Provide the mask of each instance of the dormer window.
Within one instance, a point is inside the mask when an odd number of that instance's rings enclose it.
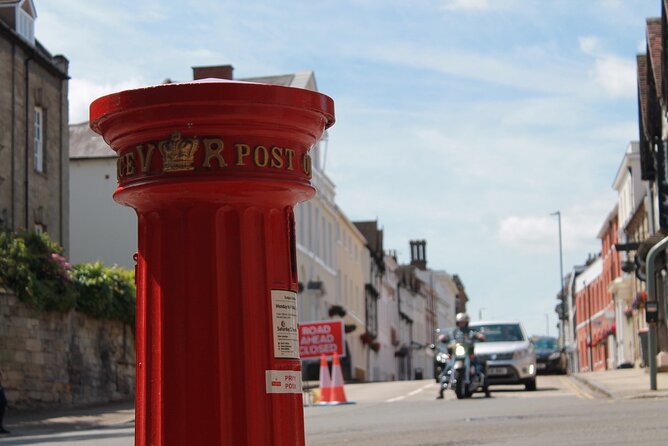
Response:
[[[36,16],[36,11],[32,0],[15,0],[11,1],[0,2],[0,21],[4,22],[20,36],[32,45],[35,43],[34,30],[34,23]]]

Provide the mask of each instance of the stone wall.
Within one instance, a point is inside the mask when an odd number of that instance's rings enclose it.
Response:
[[[135,360],[134,337],[132,328],[119,322],[97,320],[74,311],[63,313],[46,313],[27,307],[13,295],[5,293],[0,288],[0,368],[4,374],[3,384],[11,407],[21,409],[55,406],[78,406],[133,398],[135,388]]]

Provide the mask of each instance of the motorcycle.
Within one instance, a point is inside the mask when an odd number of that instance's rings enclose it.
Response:
[[[486,398],[491,396],[488,382],[484,372],[484,366],[474,360],[474,344],[472,340],[458,340],[453,343],[451,347],[452,354],[451,355],[452,359],[448,370],[442,374],[441,384],[445,389],[449,388],[453,388],[458,399],[462,399],[470,397],[477,391],[484,391]]]

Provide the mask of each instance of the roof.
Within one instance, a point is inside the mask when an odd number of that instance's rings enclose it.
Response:
[[[641,127],[640,129],[644,134],[640,136],[645,136],[649,134],[648,121],[647,123],[648,115],[648,107],[647,98],[648,94],[647,71],[647,55],[643,54],[639,54],[636,56],[637,68],[638,90],[638,103]]]
[[[313,71],[309,70],[289,74],[269,76],[245,78],[235,79],[240,81],[253,82],[275,85],[308,89],[308,90],[317,91],[317,87],[315,83],[315,79],[313,75]]]
[[[602,260],[600,256],[597,256],[595,260],[591,263],[585,267],[584,271],[579,274],[575,283],[575,292],[578,293],[597,280],[601,276],[602,272]]]
[[[657,95],[662,105],[664,102],[662,84],[662,39],[661,18],[647,18],[647,40],[648,54],[653,70],[653,74]]]
[[[602,239],[605,235],[605,234],[609,229],[613,221],[618,218],[618,203],[616,203],[613,208],[608,214],[601,227],[597,235],[597,239]]]
[[[353,221],[353,223],[365,237],[370,250],[375,254],[379,254],[382,259],[383,247],[383,230],[378,229],[377,219],[372,221]]]
[[[116,158],[116,154],[103,139],[102,137],[91,130],[88,122],[77,124],[69,125],[69,134],[70,144],[69,155],[70,159],[114,158]]]
[[[639,141],[633,141],[628,144],[627,149],[623,157],[612,185],[613,188],[618,191],[621,187],[621,182],[623,178],[625,178],[628,171],[627,169],[632,165],[632,161],[640,158],[639,149]]]

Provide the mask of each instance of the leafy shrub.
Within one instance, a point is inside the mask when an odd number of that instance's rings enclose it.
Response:
[[[69,265],[62,256],[62,248],[50,240],[47,235],[28,231],[21,231],[14,233],[0,232],[0,279],[16,292],[19,299],[40,309],[48,311],[65,311],[73,307],[76,297],[74,289],[70,286]]]
[[[44,311],[66,311],[73,309],[99,319],[117,320],[134,326],[135,316],[135,297],[134,272],[117,267],[106,267],[100,262],[71,266],[63,256],[63,249],[45,235],[30,231],[20,231],[16,232],[0,231],[0,281],[15,292],[20,301]]]
[[[131,272],[118,267],[107,267],[100,262],[88,264],[80,264],[73,267],[72,272],[73,283],[78,293],[76,305],[77,310],[97,318],[118,320],[133,325],[135,320],[135,297],[134,274]]]

